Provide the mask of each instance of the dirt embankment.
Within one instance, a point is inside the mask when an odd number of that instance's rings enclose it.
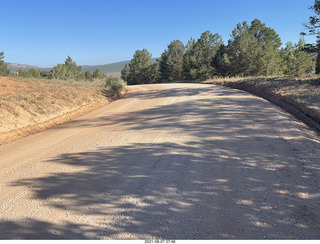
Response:
[[[320,79],[316,78],[304,78],[300,79],[296,78],[244,78],[235,79],[226,79],[208,80],[202,83],[220,85],[245,91],[263,98],[277,105],[308,125],[320,132]]]
[[[82,114],[90,111],[111,102],[101,93],[101,88],[62,84],[27,80],[22,80],[18,78],[0,77],[0,145],[4,144],[65,122],[75,118]]]

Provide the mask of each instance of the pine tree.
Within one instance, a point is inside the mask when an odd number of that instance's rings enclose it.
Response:
[[[82,71],[80,66],[77,66],[76,61],[75,63],[69,55],[65,61],[65,64],[64,64],[66,68],[66,79],[78,79]]]
[[[264,23],[257,19],[254,19],[251,23],[249,30],[252,40],[250,47],[251,50],[257,52],[252,56],[251,75],[262,75],[266,76],[279,74],[280,70],[279,68],[281,60],[280,59],[279,49],[281,45],[281,40],[279,36],[275,31],[275,30],[269,27],[266,27]]]
[[[167,49],[162,53],[159,62],[159,71],[160,79],[163,81],[172,81],[176,80],[183,79],[183,57],[185,48],[182,42],[178,40],[174,40],[169,44]]]
[[[292,76],[303,76],[314,73],[315,67],[315,63],[312,59],[310,55],[305,50],[305,43],[304,39],[300,38],[298,44],[294,45],[290,42],[286,43],[286,44],[285,48],[281,49],[282,66],[283,72],[285,75]]]
[[[30,68],[28,71],[28,77],[36,78],[40,78],[41,76],[40,71],[33,68]]]
[[[281,65],[281,69],[284,75],[289,75],[289,76],[294,74],[295,66],[294,68],[295,58],[295,48],[292,42],[287,42],[285,45],[285,47],[281,49],[280,54],[282,60]]]
[[[103,79],[105,76],[100,69],[95,69],[93,72],[93,77],[96,79]]]
[[[230,73],[230,62],[229,57],[227,52],[227,48],[223,43],[219,48],[215,56],[212,60],[211,64],[214,69],[214,75],[223,76],[223,77],[229,75]]]
[[[147,83],[151,84],[159,82],[159,63],[157,62],[152,64],[148,67],[147,72],[148,76],[147,77]]]
[[[219,48],[223,43],[221,36],[218,34],[213,34],[209,31],[205,31],[205,32],[201,34],[200,38],[197,40],[196,47],[198,71],[198,78],[205,79],[212,77],[214,73],[214,69],[211,65],[212,60],[216,54]]]
[[[58,64],[58,65],[53,67],[51,71],[52,75],[52,77],[57,79],[68,80],[72,79],[74,80],[81,79],[82,77],[82,70],[81,66],[77,66],[76,61],[75,63],[69,55],[66,59],[64,64]]]
[[[305,48],[306,44],[304,39],[302,38],[300,38],[298,43],[295,46],[295,71],[294,75],[297,76],[303,76],[314,73],[315,69],[315,64],[311,57],[305,50]]]
[[[305,23],[304,26],[307,30],[307,34],[306,32],[301,32],[301,35],[315,35],[317,39],[316,43],[314,44],[309,44],[307,49],[309,53],[318,55],[316,57],[315,72],[316,74],[320,74],[320,29],[319,31],[320,25],[320,0],[315,0],[313,6],[309,8],[314,11],[314,15],[313,15],[309,17],[309,21],[306,25]]]
[[[90,70],[87,70],[84,74],[84,76],[85,80],[90,81],[94,80],[93,79],[93,75]]]
[[[188,79],[193,80],[197,78],[196,61],[195,45],[196,43],[195,39],[191,38],[186,45],[185,50],[185,52],[183,58],[183,75]]]
[[[150,82],[150,76],[148,73],[149,69],[152,64],[151,59],[152,55],[149,53],[147,49],[142,49],[144,50],[137,50],[134,55],[130,62],[129,67],[130,70],[127,79],[127,81],[129,85],[140,84],[146,84]]]
[[[196,41],[192,38],[187,44],[185,54],[183,59],[184,63],[183,67],[185,75],[188,79],[205,79],[209,78],[214,75],[214,69],[212,65],[212,60],[216,54],[220,46],[223,44],[222,39],[219,34],[213,34],[209,31],[205,31],[205,32],[201,34],[200,38]]]
[[[279,52],[279,48],[281,45],[281,40],[278,34],[272,28],[268,27],[258,19],[252,21],[250,26],[245,22],[239,23],[235,29],[232,32],[231,38],[228,43],[228,56],[230,60],[231,74],[243,76],[251,75],[255,76],[260,75],[270,76],[268,75],[275,75],[280,73],[280,63],[281,61]]]
[[[57,79],[67,80],[67,75],[66,77],[67,70],[66,66],[62,64],[57,64],[59,65],[54,66],[51,71],[52,77],[52,78]]]
[[[127,81],[128,77],[130,71],[129,64],[125,64],[124,68],[121,70],[121,78],[125,81]]]
[[[238,24],[232,31],[231,38],[228,42],[227,51],[228,49],[228,55],[230,62],[230,71],[231,75],[236,75],[245,76],[250,74],[250,45],[251,37],[249,31],[249,27],[246,21]]]
[[[3,62],[4,56],[4,52],[0,52],[0,76],[8,76],[10,71],[7,67],[7,63],[6,65],[4,61]]]

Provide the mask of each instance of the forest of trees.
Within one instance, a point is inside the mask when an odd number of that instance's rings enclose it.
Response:
[[[238,24],[232,31],[231,36],[226,46],[219,34],[206,31],[196,40],[192,38],[184,45],[180,40],[175,40],[171,42],[156,63],[151,62],[151,54],[145,49],[136,51],[129,64],[125,66],[121,73],[121,77],[129,84],[136,84],[162,82],[167,82],[181,80],[187,80],[206,79],[218,76],[222,77],[231,76],[302,76],[314,74],[315,72],[316,55],[306,49],[306,43],[302,37],[297,44],[289,42],[282,47],[281,39],[274,29],[268,27],[258,19],[254,19],[249,25],[246,21]]]
[[[106,75],[100,71],[102,70],[97,69],[92,72],[89,70],[83,73],[81,66],[79,66],[75,63],[69,55],[66,59],[64,64],[59,64],[55,66],[49,71],[40,71],[34,68],[31,68],[27,70],[21,69],[17,70],[14,74],[20,77],[35,78],[46,78],[50,79],[71,80],[79,80],[92,81],[95,79],[102,79],[106,77]],[[4,52],[0,52],[0,76],[8,76],[10,72],[3,60],[4,56]]]
[[[20,69],[17,71],[19,76],[26,77],[31,77],[40,78],[40,77],[52,79],[69,80],[82,80],[91,81],[94,79],[100,79],[105,78],[105,74],[104,74],[98,69],[94,70],[93,74],[92,72],[88,70],[85,72],[83,72],[81,66],[79,66],[75,63],[69,55],[66,59],[64,64],[59,64],[55,66],[50,70],[52,71],[42,71],[36,70],[32,68],[28,70],[24,70]]]
[[[315,0],[313,6],[309,8],[314,11],[314,15],[313,15],[309,17],[309,21],[306,25],[305,23],[304,26],[307,30],[307,32],[301,32],[302,37],[303,36],[308,35],[315,35],[317,40],[315,44],[307,44],[305,48],[308,52],[314,54],[316,57],[316,63],[315,72],[320,75],[320,54],[319,56],[320,50],[320,30],[319,32],[320,24],[320,0]]]

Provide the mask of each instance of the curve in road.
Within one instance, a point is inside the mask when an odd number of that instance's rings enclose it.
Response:
[[[129,93],[121,99],[68,123],[0,147],[0,239],[233,239],[320,239],[320,212],[319,173],[320,139],[290,115],[264,100],[244,92],[223,87],[197,84],[161,84],[129,87]]]

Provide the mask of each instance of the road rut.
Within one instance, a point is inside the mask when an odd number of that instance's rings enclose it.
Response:
[[[266,101],[244,92],[223,87],[199,84],[160,84],[128,87],[129,91],[123,98],[70,122],[0,147],[0,239],[7,239],[303,239],[320,239],[320,141],[316,135],[292,116]]]

